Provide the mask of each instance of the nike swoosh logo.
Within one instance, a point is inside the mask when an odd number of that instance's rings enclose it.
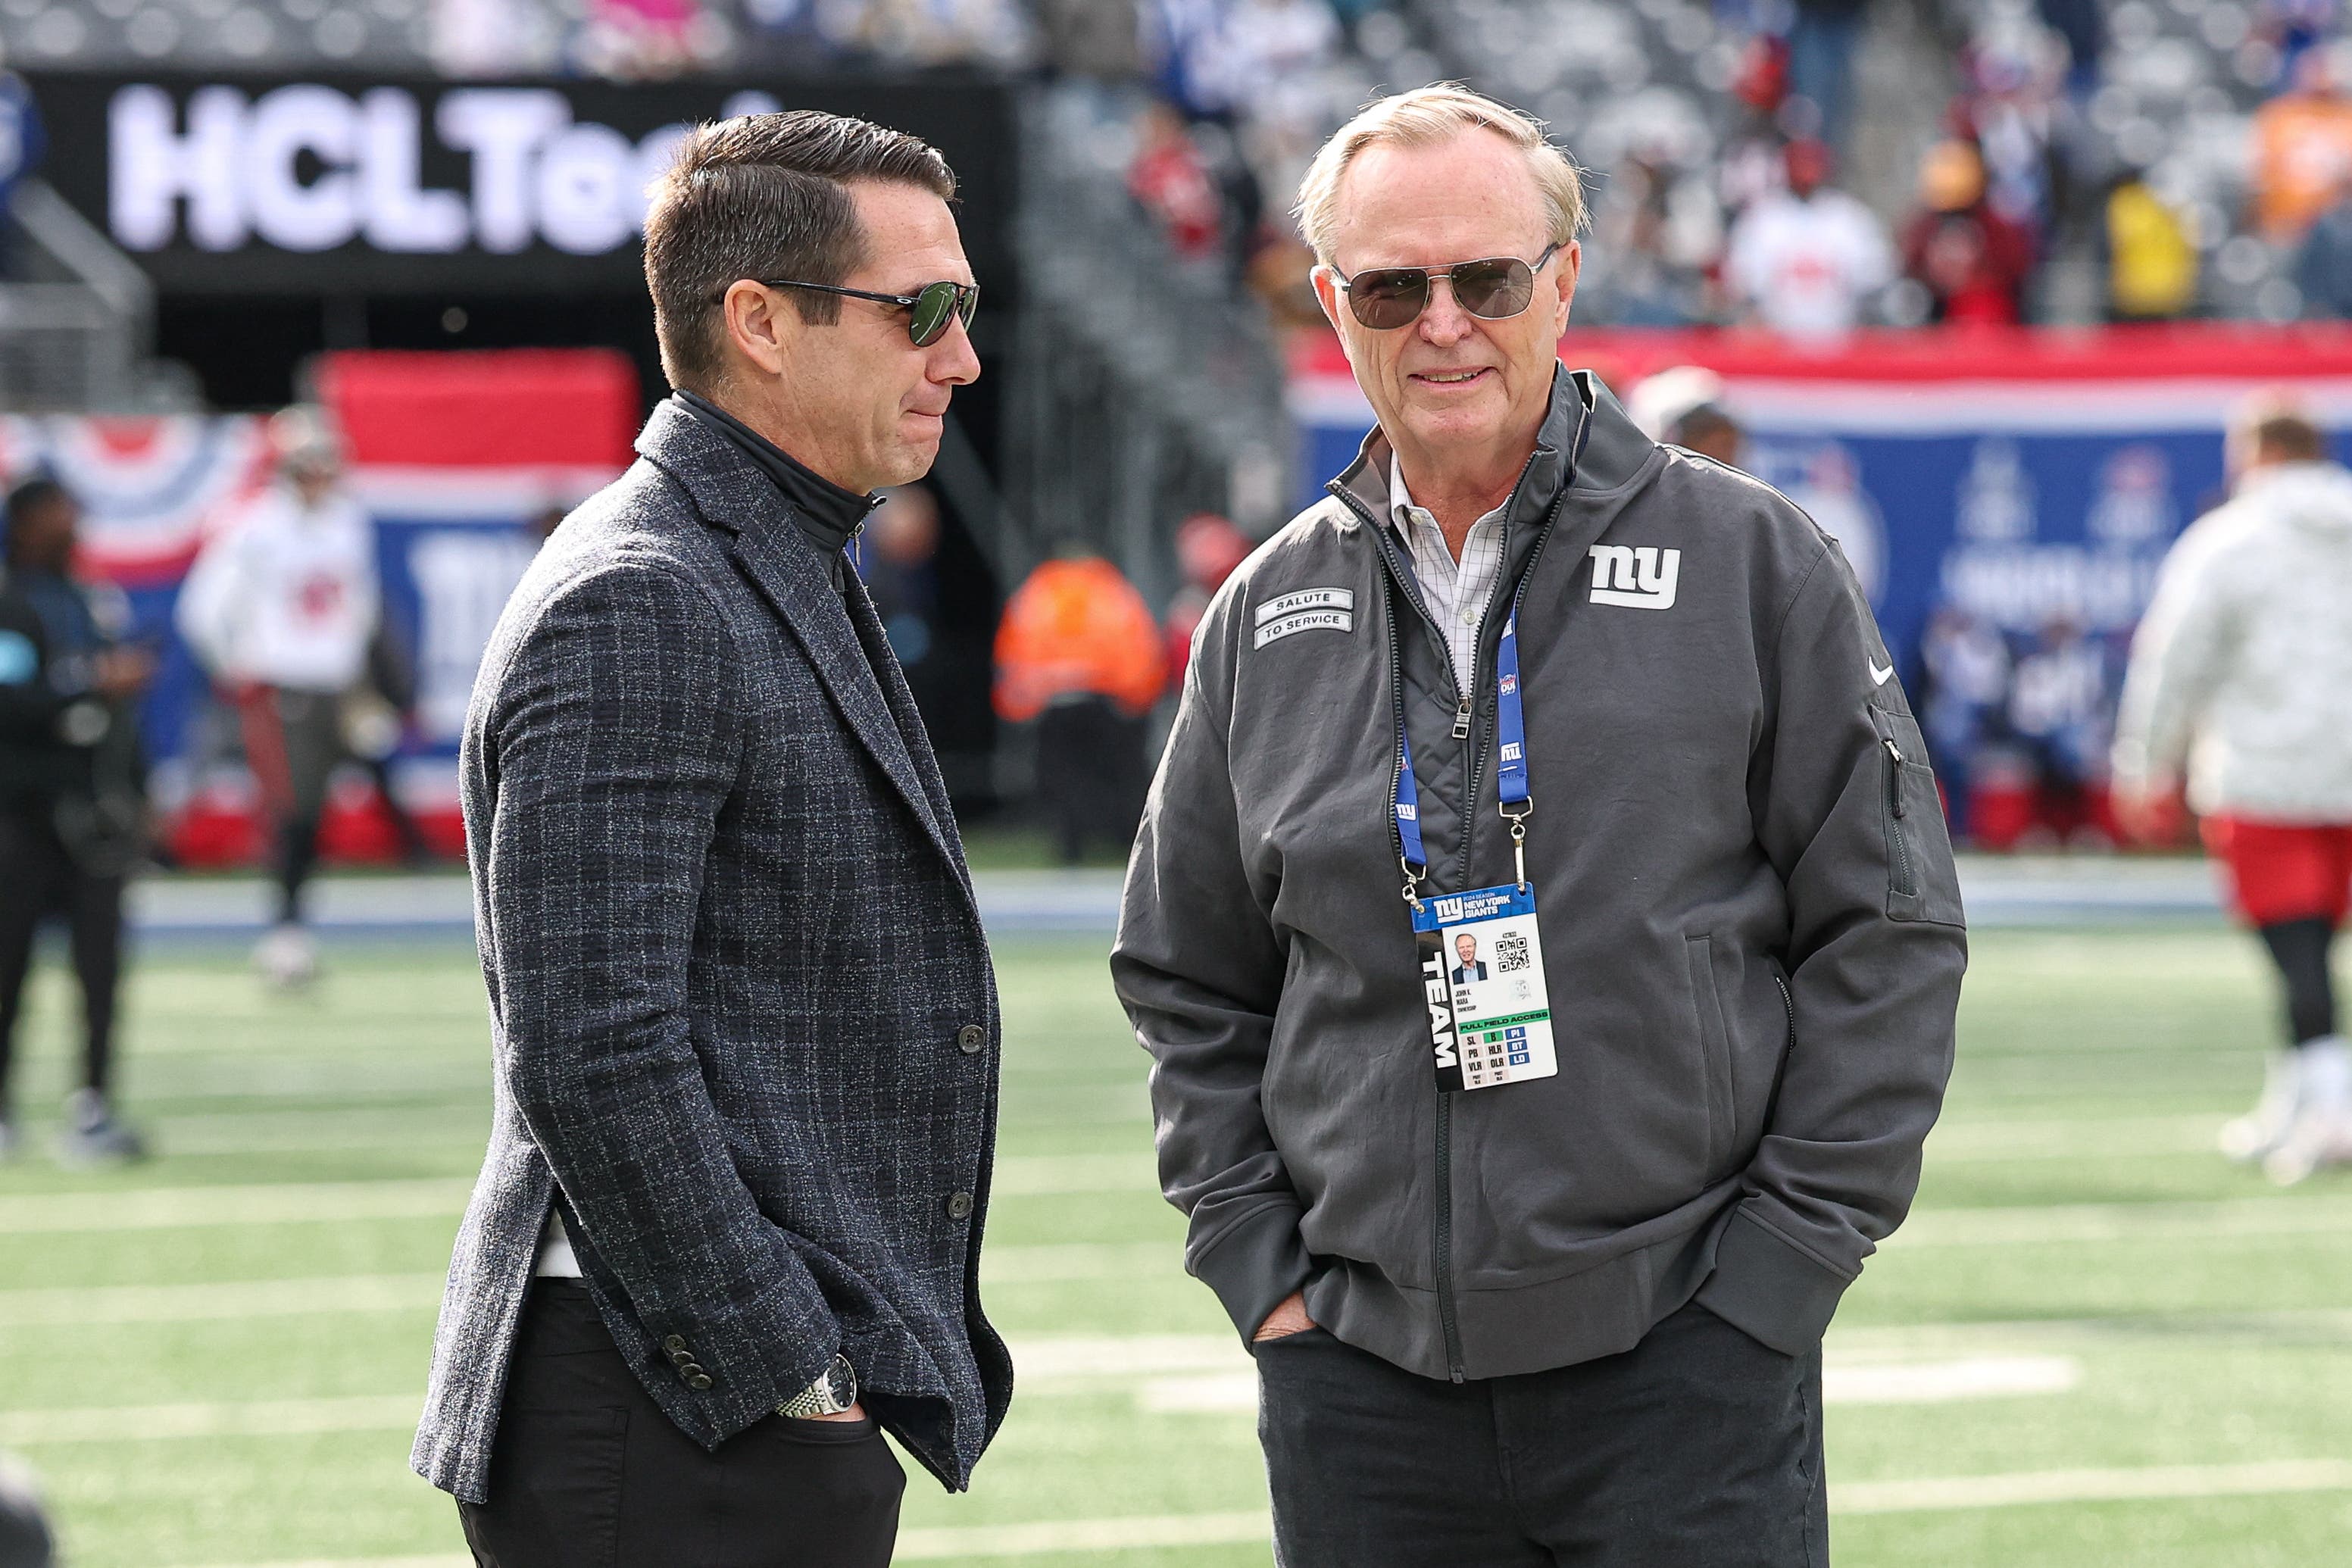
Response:
[[[1876,665],[1875,660],[1867,660],[1870,674],[1874,686],[1882,686],[1894,675],[1894,669],[1891,665],[1883,668]]]

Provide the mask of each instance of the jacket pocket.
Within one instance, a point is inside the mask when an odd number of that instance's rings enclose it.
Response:
[[[1888,868],[1887,916],[1898,921],[1963,924],[1964,917],[1940,796],[1919,726],[1909,714],[1872,707],[1869,711],[1880,747],[1881,811]]]
[[[1731,1049],[1715,971],[1713,940],[1707,935],[1686,937],[1685,944],[1699,1052],[1706,1123],[1706,1170],[1710,1179],[1723,1173],[1736,1130],[1737,1113]]]

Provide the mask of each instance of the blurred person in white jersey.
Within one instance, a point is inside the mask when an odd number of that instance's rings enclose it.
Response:
[[[2187,529],[2165,562],[2150,607],[2136,636],[2114,745],[2114,785],[2119,820],[2138,837],[2162,841],[2178,833],[2174,802],[2183,784],[2210,849],[2226,867],[2234,911],[2260,935],[2284,982],[2288,1044],[2273,1057],[2258,1105],[2222,1130],[2222,1150],[2236,1160],[2262,1163],[2274,1180],[2293,1184],[2326,1163],[2352,1162],[2352,1049],[2341,1033],[2328,957],[2352,894],[2352,473],[2328,458],[2325,434],[2293,405],[2270,397],[2242,410],[2228,435],[2233,499]]]
[[[255,950],[255,964],[273,984],[299,984],[316,973],[316,948],[304,922],[303,892],[315,867],[318,835],[331,771],[348,752],[341,733],[345,699],[362,679],[382,610],[373,521],[343,488],[343,453],[339,435],[321,411],[299,406],[277,415],[269,430],[280,468],[278,482],[205,548],[182,591],[176,623],[196,656],[238,713],[245,749],[270,824],[278,894],[275,923]]]

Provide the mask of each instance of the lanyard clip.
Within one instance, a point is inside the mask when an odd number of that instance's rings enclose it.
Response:
[[[1422,909],[1423,901],[1418,892],[1420,876],[1410,860],[1401,855],[1400,863],[1403,875],[1402,896],[1417,914]]]
[[[1531,796],[1519,802],[1516,810],[1507,805],[1498,806],[1499,815],[1510,823],[1517,885],[1525,889],[1528,886],[1524,853],[1527,833],[1524,822],[1532,812],[1533,805]]]

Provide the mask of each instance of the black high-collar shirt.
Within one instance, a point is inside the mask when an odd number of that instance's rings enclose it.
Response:
[[[845,590],[845,549],[883,498],[852,492],[819,476],[739,419],[693,392],[680,391],[676,395],[687,408],[744,452],[773,481],[787,502],[791,520],[827,560],[835,591]]]

